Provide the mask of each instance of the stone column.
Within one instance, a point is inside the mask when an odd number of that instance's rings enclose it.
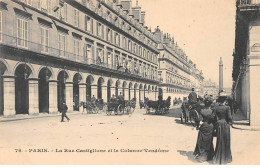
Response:
[[[38,79],[36,78],[30,78],[28,79],[29,89],[29,115],[38,115],[39,113],[39,109],[38,92]]]
[[[129,100],[129,88],[126,87],[125,90],[125,95],[124,99],[127,100]]]
[[[136,89],[136,107],[139,108],[140,108],[139,103],[140,105],[139,98],[139,89]]]
[[[114,95],[116,95],[116,87],[111,86],[110,88],[111,90],[111,97]]]
[[[74,110],[73,107],[73,82],[66,82],[65,84],[66,96],[65,94],[66,98],[66,104],[68,108],[68,112],[72,112]]]
[[[250,95],[250,103],[251,107],[250,116],[250,125],[259,127],[260,125],[260,113],[259,111],[260,89],[259,85],[260,81],[260,74],[259,76],[260,68],[260,56],[250,56],[249,59],[249,72],[250,76],[249,79],[250,91],[249,89]],[[246,89],[246,86],[242,86],[245,87]]]
[[[223,64],[222,57],[220,57],[219,66],[219,91],[223,90]]]
[[[15,111],[15,77],[13,76],[2,76],[3,80],[4,94],[3,92],[4,101],[4,105],[3,103],[4,108],[4,112],[3,113],[4,117],[15,117],[16,112]]]
[[[139,90],[140,96],[139,94],[140,98],[139,96],[140,100],[140,101],[144,101],[144,90],[140,89],[142,90]]]
[[[131,88],[130,91],[130,99],[131,101],[134,97],[134,90],[135,92],[134,88]]]
[[[107,86],[103,85],[102,88],[102,98],[104,102],[107,102]]]
[[[91,95],[92,93],[91,98],[92,98],[93,94],[97,99],[98,95],[97,90],[97,85],[91,85]]]
[[[86,83],[80,83],[79,86],[79,103],[82,102],[86,102]],[[83,112],[83,108],[81,107],[79,107],[79,111],[82,112]]]
[[[57,90],[57,86],[58,88],[57,82],[59,81],[55,80],[50,80],[49,83],[49,113],[58,113],[58,105]]]

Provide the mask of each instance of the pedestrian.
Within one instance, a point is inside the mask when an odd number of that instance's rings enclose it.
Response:
[[[217,138],[216,146],[213,159],[213,163],[216,164],[224,164],[231,163],[232,161],[232,157],[230,143],[231,142],[230,135],[230,125],[232,125],[232,119],[230,107],[225,105],[225,102],[227,98],[227,96],[223,95],[222,96],[220,95],[218,99],[218,105],[216,105],[214,112],[216,116],[217,120],[216,124],[215,125],[216,136]]]
[[[68,109],[68,108],[65,102],[63,102],[62,105],[61,111],[62,115],[61,122],[64,122],[64,117],[68,120],[66,121],[70,121],[69,117],[66,115],[66,113]]]
[[[214,154],[213,139],[213,132],[214,128],[213,121],[214,117],[212,113],[212,111],[210,107],[212,103],[212,100],[208,99],[203,100],[205,104],[205,108],[201,109],[201,114],[203,118],[202,124],[199,128],[198,136],[196,145],[193,155],[194,153],[196,160],[197,158],[199,162],[203,162],[207,161],[212,160]]]

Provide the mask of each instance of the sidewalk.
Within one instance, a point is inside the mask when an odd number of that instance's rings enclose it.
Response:
[[[59,112],[55,112],[57,113],[50,113],[52,114],[46,113],[40,113],[36,115],[23,114],[19,114],[12,117],[5,117],[1,116],[0,118],[0,122],[7,122],[14,121],[23,120],[34,119],[41,118],[54,117],[61,116],[61,113]],[[76,111],[72,111],[74,112],[69,112],[66,114],[73,115],[77,115],[82,114],[82,112]],[[85,114],[87,113],[85,112],[83,113]]]
[[[233,128],[236,129],[243,130],[256,131],[260,131],[260,126],[250,126],[249,121],[249,119],[248,121],[244,115],[243,115],[241,111],[238,110],[236,114],[234,115],[233,120]]]

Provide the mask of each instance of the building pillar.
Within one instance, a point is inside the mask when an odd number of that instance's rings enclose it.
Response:
[[[66,104],[68,108],[68,112],[72,112],[73,110],[73,82],[66,82],[65,86],[66,94]]]
[[[97,89],[98,91],[97,87],[98,89],[97,85],[91,85],[91,91],[92,95],[90,95],[91,99],[93,96],[94,95],[97,99],[98,96]]]
[[[29,115],[38,115],[39,113],[39,109],[38,92],[38,79],[34,78],[30,78],[28,79],[29,87]]]
[[[14,117],[16,113],[15,110],[15,77],[13,76],[2,76],[3,80],[4,94],[3,92],[4,102],[4,109],[3,113],[4,117]]]
[[[110,89],[111,93],[111,97],[114,95],[116,95],[116,87],[111,86]]]
[[[79,86],[79,103],[84,102],[86,102],[86,83],[80,83]],[[83,112],[83,108],[81,107],[79,107],[79,111],[82,112]]]
[[[129,88],[126,87],[124,92],[125,94],[124,100],[125,98],[125,100],[129,100]]]
[[[144,101],[144,90],[140,89],[139,91],[140,95],[139,93],[139,99],[140,101]]]
[[[250,95],[250,100],[249,98],[250,104],[250,110],[251,108],[250,115],[250,125],[253,126],[260,126],[260,111],[259,111],[260,89],[259,85],[260,81],[260,74],[259,76],[260,68],[260,57],[254,56],[250,56],[252,57],[249,57],[249,72],[250,76],[249,79],[250,91],[249,89]]]
[[[133,88],[131,88],[130,91],[130,99],[131,101],[134,97],[134,93],[135,89]]]
[[[107,85],[103,85],[102,88],[102,98],[104,102],[107,102]]]
[[[139,89],[136,89],[136,107],[139,108],[140,108],[139,103],[140,105],[139,98]]]
[[[58,84],[57,86],[58,81],[54,80],[50,80],[52,81],[49,81],[49,113],[58,113],[58,101],[57,94],[57,90]]]

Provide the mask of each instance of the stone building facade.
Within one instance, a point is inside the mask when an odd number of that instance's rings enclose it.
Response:
[[[126,100],[136,98],[137,104],[145,99],[144,97],[154,100],[158,97],[158,87],[159,81],[157,76],[158,70],[158,44],[153,35],[145,25],[145,14],[138,5],[132,8],[132,1],[92,0],[1,0],[0,5],[0,80],[0,114],[7,117],[19,114],[38,114],[43,112],[54,113],[58,111],[62,102],[65,101],[70,111],[79,111],[78,104],[86,101],[94,95],[97,98],[102,99],[106,102],[114,95],[122,93]]]
[[[194,88],[198,95],[202,95],[202,83],[204,79],[202,72],[196,68],[196,64],[191,61],[185,53],[168,33],[164,34],[158,27],[155,30],[154,34],[157,40],[158,44],[158,49],[160,53],[158,57],[159,66],[158,69],[158,77],[160,81],[160,87],[159,94],[162,94],[165,100],[169,95],[173,99],[179,99],[183,100],[186,96],[187,99],[189,93],[190,93],[192,88]]]
[[[239,105],[239,107],[243,113],[250,122],[250,125],[255,126],[260,126],[260,114],[259,110],[260,90],[259,84],[260,80],[259,71],[260,73],[260,25],[260,0],[237,0],[236,3],[237,10],[236,13],[236,28],[235,49],[233,55],[233,88],[234,98]]]

